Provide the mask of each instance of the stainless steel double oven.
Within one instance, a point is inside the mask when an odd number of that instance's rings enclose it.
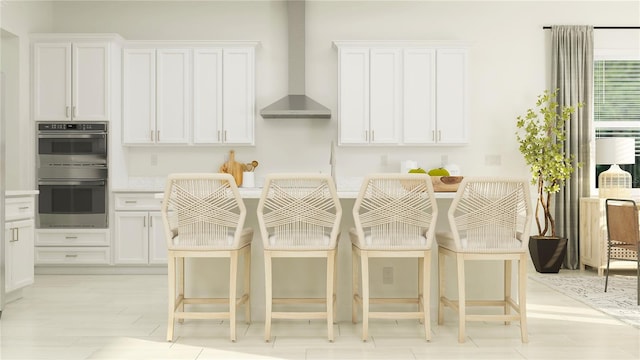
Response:
[[[102,122],[81,123],[41,122],[37,124],[37,172],[39,193],[38,212],[38,228],[108,228],[108,137],[108,123]]]

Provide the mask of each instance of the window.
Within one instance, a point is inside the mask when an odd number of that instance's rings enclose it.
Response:
[[[632,188],[640,188],[640,60],[630,60],[595,60],[594,65],[594,125],[596,138],[607,137],[634,137],[636,144],[636,164],[620,165],[622,169],[632,174]],[[595,172],[595,180],[596,188],[598,187],[597,180],[600,173],[608,169],[610,165],[596,165]]]

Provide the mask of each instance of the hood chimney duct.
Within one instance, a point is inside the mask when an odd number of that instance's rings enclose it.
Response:
[[[305,95],[305,91],[306,39],[306,1],[287,0],[288,42],[288,95],[261,110],[260,114],[264,118],[316,118],[331,119],[331,110]]]

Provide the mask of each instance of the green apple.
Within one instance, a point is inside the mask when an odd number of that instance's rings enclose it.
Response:
[[[427,173],[424,169],[420,168],[413,168],[415,169],[411,169],[410,168],[409,173],[420,173],[425,174]]]
[[[439,167],[441,168],[436,168],[429,170],[428,174],[431,176],[448,176],[451,174],[445,168]]]

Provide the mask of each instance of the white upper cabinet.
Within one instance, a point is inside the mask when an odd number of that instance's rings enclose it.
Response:
[[[190,98],[189,88],[190,84],[190,51],[185,49],[127,49],[123,50],[123,140],[125,144],[152,144],[156,143],[179,144],[188,144]]]
[[[123,58],[123,143],[130,145],[163,144],[254,144],[255,98],[255,75],[254,44],[250,46],[189,46],[185,43],[184,48],[170,48],[162,44],[155,44],[154,48],[125,48]]]
[[[254,48],[234,48],[224,49],[223,84],[223,143],[244,144],[252,145],[254,141],[255,99],[255,78],[254,71],[255,67],[254,52]]]
[[[123,128],[123,142],[130,144],[150,144],[155,142],[156,136],[156,129],[155,125],[156,113],[156,96],[155,92],[156,86],[156,62],[155,49],[123,49],[123,120],[126,124]]]
[[[224,135],[223,131],[222,96],[223,92],[222,87],[222,68],[223,56],[221,48],[214,48],[210,49],[194,49],[194,56],[193,116],[193,142],[197,144],[210,144],[221,143]]]
[[[40,42],[35,40],[33,46],[33,118],[37,121],[105,121],[109,120],[109,57],[110,43],[106,41],[95,42],[81,41]]]
[[[403,104],[404,116],[403,139],[405,144],[422,144],[435,143],[436,137],[436,97],[435,84],[436,82],[435,49],[407,49],[404,53],[404,71]]]
[[[361,144],[368,143],[370,130],[369,111],[369,67],[370,61],[368,48],[341,48],[339,51],[339,111],[338,115],[339,121],[339,134],[340,144]]]
[[[413,145],[448,144],[463,144],[468,141],[467,98],[467,50],[463,46],[439,43],[407,42],[380,42],[343,41],[334,43],[338,49],[339,77],[339,103],[338,107],[339,141],[340,145],[364,144]]]
[[[468,91],[467,78],[468,58],[466,49],[439,49],[437,52],[437,101],[436,106],[437,116],[437,142],[445,144],[461,144],[468,142],[468,130],[467,113],[468,103],[467,89]]]
[[[393,48],[387,49],[379,49],[373,48],[370,52],[370,129],[369,142],[377,144],[396,144],[400,141],[401,107],[401,50]]]
[[[158,49],[156,55],[157,64],[156,79],[156,142],[165,143],[186,144],[189,140],[190,104],[191,96],[190,92],[191,78],[191,50],[183,49]]]

